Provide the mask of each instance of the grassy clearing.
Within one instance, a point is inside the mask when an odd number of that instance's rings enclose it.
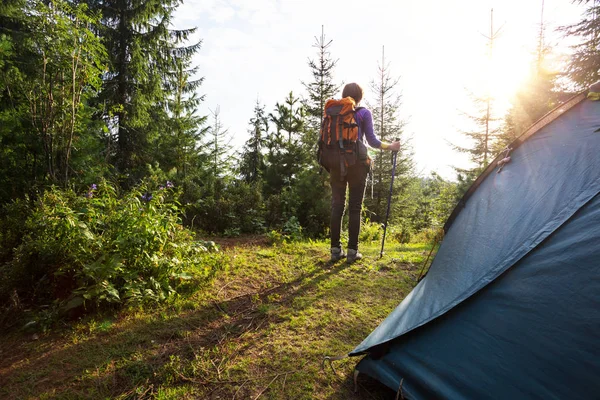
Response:
[[[169,304],[154,308],[125,310],[118,315],[90,317],[60,331],[34,338],[30,332],[0,336],[0,398],[79,399],[83,398],[226,399],[387,399],[391,393],[365,379],[361,379],[358,394],[353,392],[352,371],[358,359],[346,359],[334,363],[336,372],[322,368],[323,357],[345,354],[361,342],[413,287],[429,248],[424,245],[400,245],[389,242],[384,259],[378,260],[378,243],[361,245],[365,259],[350,266],[342,261],[334,264],[328,263],[328,245],[322,242],[305,242],[268,247],[260,243],[228,248],[221,256],[224,267],[208,287],[193,288]]]

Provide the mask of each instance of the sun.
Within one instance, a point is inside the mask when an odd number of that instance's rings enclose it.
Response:
[[[471,64],[475,66],[467,84],[479,98],[485,98],[490,97],[493,104],[494,114],[499,115],[503,115],[511,106],[511,102],[519,90],[527,81],[532,71],[533,61],[533,57],[532,53],[522,48],[521,44],[515,43],[504,43],[496,48],[491,58],[487,55],[480,55],[472,60]]]
[[[531,60],[525,57],[519,58],[510,57],[512,58],[502,58],[494,61],[490,69],[489,84],[490,95],[494,101],[497,112],[506,111],[511,106],[511,102],[519,90],[527,80],[531,72]]]

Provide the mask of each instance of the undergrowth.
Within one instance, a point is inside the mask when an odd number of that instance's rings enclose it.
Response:
[[[220,266],[208,254],[216,249],[214,243],[195,240],[193,233],[182,226],[179,216],[178,193],[170,182],[158,183],[150,180],[128,192],[120,193],[106,181],[101,181],[80,192],[55,188],[47,191],[34,201],[13,204],[11,210],[19,209],[22,220],[19,225],[14,216],[2,220],[3,227],[0,242],[5,245],[11,243],[10,251],[5,247],[0,273],[4,277],[0,285],[0,299],[11,305],[13,310],[32,308],[38,310],[40,315],[51,313],[65,315],[114,306],[162,302],[174,294],[177,287],[187,280],[200,281],[211,277]]]

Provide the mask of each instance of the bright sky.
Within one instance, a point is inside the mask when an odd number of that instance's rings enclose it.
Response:
[[[297,95],[304,95],[303,82],[311,79],[307,61],[318,56],[312,46],[324,25],[326,39],[333,40],[330,50],[333,58],[338,59],[334,77],[337,82],[357,82],[366,89],[365,100],[375,98],[367,87],[377,76],[383,45],[391,73],[400,79],[398,88],[403,97],[400,117],[408,121],[405,132],[411,137],[418,172],[423,175],[435,170],[446,178],[454,179],[455,174],[450,166],[468,166],[466,157],[452,150],[448,142],[464,144],[460,131],[466,123],[460,112],[468,112],[472,103],[468,100],[466,88],[476,91],[485,85],[486,37],[490,30],[490,9],[494,8],[494,28],[501,28],[501,35],[495,44],[496,78],[493,87],[499,110],[507,108],[509,95],[528,72],[531,55],[537,44],[542,0],[432,0],[428,1],[352,0],[185,0],[176,13],[174,27],[180,29],[198,26],[197,38],[203,40],[203,46],[195,60],[205,81],[199,92],[207,96],[199,114],[207,115],[219,105],[222,122],[233,137],[232,144],[239,147],[247,140],[249,123],[257,98],[270,113],[277,102],[283,102],[290,89]],[[567,47],[554,28],[580,20],[581,7],[566,0],[545,0],[544,18],[548,44],[566,51]]]

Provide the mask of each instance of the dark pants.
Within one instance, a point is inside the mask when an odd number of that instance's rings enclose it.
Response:
[[[349,232],[348,249],[358,250],[358,238],[360,227],[361,211],[367,175],[368,171],[366,166],[358,163],[347,168],[347,175],[341,180],[339,169],[332,169],[330,173],[330,183],[332,191],[332,207],[330,227],[331,241],[331,247],[340,247],[340,235],[342,219],[344,212],[346,196],[346,188],[348,185],[349,191]]]

